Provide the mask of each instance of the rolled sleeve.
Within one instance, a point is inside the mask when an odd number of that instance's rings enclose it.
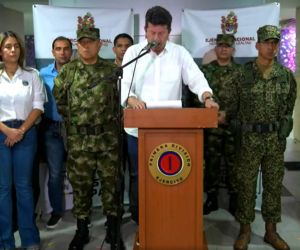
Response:
[[[32,103],[33,109],[38,109],[44,112],[44,103],[46,99],[45,90],[43,85],[41,81],[37,72],[34,72],[33,75],[33,105]]]

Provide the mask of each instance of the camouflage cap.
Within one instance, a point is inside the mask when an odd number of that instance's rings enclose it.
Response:
[[[231,48],[234,45],[235,39],[234,35],[230,34],[218,34],[216,40],[217,45],[222,44],[226,44],[230,46]]]
[[[87,12],[83,17],[78,16],[77,36],[77,40],[79,40],[83,38],[88,38],[93,39],[95,40],[100,38],[100,31],[97,27],[96,29],[94,23],[94,19],[91,14],[91,13]]]
[[[261,27],[257,30],[257,34],[258,42],[264,41],[270,39],[276,39],[280,40],[280,30],[277,26],[271,25],[266,25]]]

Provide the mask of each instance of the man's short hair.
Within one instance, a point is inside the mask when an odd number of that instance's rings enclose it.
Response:
[[[55,38],[52,43],[52,49],[54,49],[56,41],[67,41],[68,42],[71,49],[72,49],[72,43],[70,39],[66,37],[63,36],[59,36]]]
[[[155,6],[151,8],[146,12],[145,21],[145,25],[146,29],[148,27],[148,23],[150,23],[154,25],[167,25],[168,30],[170,33],[171,29],[172,17],[169,11],[164,8],[160,6]]]
[[[119,38],[127,38],[130,42],[132,46],[134,42],[133,39],[129,34],[125,33],[122,33],[118,34],[114,39],[114,43],[113,41],[115,47],[117,43],[117,42]]]

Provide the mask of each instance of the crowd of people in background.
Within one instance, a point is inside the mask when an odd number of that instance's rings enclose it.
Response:
[[[188,51],[182,46],[169,41],[172,17],[168,10],[160,6],[154,6],[146,11],[144,28],[146,40],[136,44],[129,34],[123,33],[116,36],[113,43],[114,62],[100,57],[102,44],[99,30],[95,25],[93,16],[89,13],[78,19],[77,28],[77,58],[72,60],[72,41],[62,35],[52,41],[53,62],[39,71],[24,66],[24,48],[22,40],[12,31],[0,33],[0,242],[0,249],[15,249],[14,231],[19,230],[22,250],[41,250],[39,231],[35,222],[35,201],[34,190],[38,188],[32,181],[38,176],[39,162],[45,161],[49,170],[48,193],[52,211],[46,227],[53,230],[63,218],[63,184],[65,168],[73,190],[73,213],[77,223],[76,231],[68,250],[82,250],[90,240],[89,230],[92,202],[93,179],[96,173],[101,181],[103,213],[106,217],[106,240],[113,249],[125,249],[120,228],[123,212],[124,172],[127,165],[130,177],[130,209],[132,220],[139,224],[138,191],[138,130],[133,128],[118,129],[123,115],[117,116],[119,108],[145,109],[149,101],[185,100],[184,106],[217,109],[219,126],[213,129],[204,129],[204,190],[207,195],[203,208],[204,216],[218,209],[218,190],[220,186],[220,167],[224,167],[226,174],[226,184],[229,194],[229,211],[240,224],[240,231],[234,244],[234,250],[246,250],[251,239],[251,225],[255,217],[256,184],[258,173],[262,171],[263,181],[262,216],[265,223],[264,241],[277,250],[289,250],[289,246],[276,231],[276,224],[281,221],[281,191],[284,172],[283,157],[287,138],[292,128],[292,114],[296,97],[296,82],[292,72],[275,62],[280,39],[280,29],[270,24],[258,28],[256,48],[258,52],[258,57],[243,66],[234,63],[235,39],[234,34],[216,34],[215,60],[204,65],[197,65]],[[147,55],[139,59],[138,63],[123,68],[122,88],[119,94],[116,73],[117,69],[138,56],[150,41],[154,44]],[[123,152],[123,161],[120,165],[119,150]],[[183,95],[182,90],[183,84],[188,90]],[[168,71],[161,65],[167,65]]]

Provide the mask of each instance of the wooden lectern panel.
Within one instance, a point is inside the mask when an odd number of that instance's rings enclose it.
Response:
[[[207,247],[203,232],[203,222],[202,218],[203,210],[203,128],[217,127],[217,109],[206,109],[192,108],[190,109],[173,109],[139,110],[128,109],[124,110],[124,127],[139,127],[139,133],[139,235],[139,246],[135,245],[135,249],[152,250],[206,250]],[[174,174],[168,174],[164,175],[166,169],[172,171],[174,166],[173,155],[176,155],[180,166],[174,176],[180,180],[173,185],[166,185],[164,177],[168,178]],[[189,174],[183,178],[182,172],[189,169]],[[180,151],[172,150],[175,144],[180,147]],[[187,160],[186,155],[189,155],[189,161],[192,164],[186,164]],[[165,162],[163,168],[161,168],[161,162]],[[149,169],[151,165],[151,172]]]
[[[158,130],[144,129],[139,129],[139,146],[140,152],[145,152],[139,155],[139,210],[140,214],[139,237],[140,244],[139,249],[156,250],[165,250],[169,249],[174,250],[205,250],[203,235],[202,209],[203,209],[202,199],[203,191],[202,185],[203,181],[202,168],[203,160],[202,162],[203,155],[201,143],[203,131],[196,129],[185,129],[181,130],[171,129],[162,129]],[[172,186],[162,184],[157,181],[149,174],[148,163],[151,152],[159,145],[168,142],[179,144],[183,146],[189,153],[192,159],[192,164],[191,171],[187,179],[181,183]]]

